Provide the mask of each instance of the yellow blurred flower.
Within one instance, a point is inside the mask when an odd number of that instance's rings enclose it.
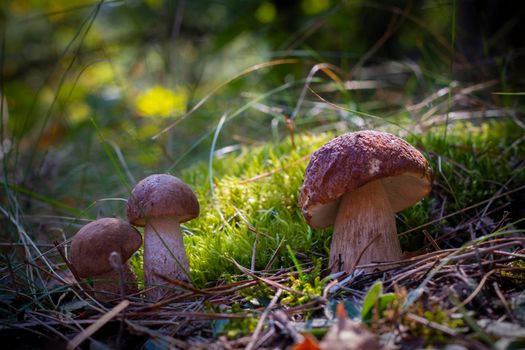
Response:
[[[179,88],[174,91],[160,86],[155,86],[138,95],[136,102],[136,106],[138,113],[142,116],[156,116],[167,117],[177,113],[185,112],[188,97],[187,92],[183,89]]]

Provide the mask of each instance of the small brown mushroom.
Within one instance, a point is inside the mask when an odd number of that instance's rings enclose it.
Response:
[[[299,201],[303,214],[309,225],[315,228],[323,228],[334,225],[329,261],[333,272],[340,271],[350,272],[355,266],[377,262],[395,261],[401,259],[401,248],[398,240],[394,214],[410,206],[425,197],[431,191],[432,171],[427,161],[419,151],[405,141],[391,134],[375,131],[360,131],[343,135],[332,140],[314,152],[306,170]]]
[[[151,287],[146,294],[151,300],[157,300],[169,294],[169,290],[160,287],[167,284],[157,274],[189,282],[189,266],[179,225],[198,216],[200,210],[198,201],[191,188],[178,178],[167,174],[156,174],[147,177],[139,182],[132,191],[127,207],[127,214],[129,222],[134,225],[145,227],[144,234],[144,275],[146,287]]]
[[[116,251],[124,263],[121,267],[124,278],[124,291],[126,295],[137,293],[138,291],[135,275],[126,261],[130,258],[133,253],[138,250],[142,243],[141,235],[134,227],[119,219],[113,218],[101,218],[82,227],[72,239],[70,254],[71,262],[80,278],[92,278],[96,298],[102,301],[108,301],[117,298],[120,294],[120,274],[110,262],[110,255]]]

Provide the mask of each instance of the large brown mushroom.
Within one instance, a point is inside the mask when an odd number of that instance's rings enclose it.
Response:
[[[109,301],[120,296],[121,275],[118,270],[122,269],[124,292],[127,295],[138,292],[136,278],[127,261],[134,252],[138,250],[142,243],[141,235],[134,227],[119,219],[113,218],[104,218],[93,221],[82,227],[72,239],[70,254],[70,260],[80,278],[92,278],[96,298],[102,301]],[[110,256],[116,252],[120,257],[122,266],[114,266],[110,260]]]
[[[134,225],[144,227],[144,276],[146,285],[149,289],[146,294],[151,300],[158,300],[170,293],[160,275],[185,281],[189,281],[189,266],[180,229],[180,224],[199,216],[199,203],[191,188],[178,178],[167,174],[156,174],[147,177],[139,182],[132,191],[127,207],[127,214],[129,222]]]
[[[432,170],[423,155],[407,142],[391,134],[377,131],[360,131],[343,135],[332,140],[314,152],[306,170],[299,201],[303,214],[309,225],[315,228],[323,228],[334,225],[330,254],[330,264],[333,272],[344,271],[349,272],[358,264],[362,265],[377,262],[395,261],[401,259],[401,250],[395,223],[395,213],[405,209],[425,197],[431,191]]]

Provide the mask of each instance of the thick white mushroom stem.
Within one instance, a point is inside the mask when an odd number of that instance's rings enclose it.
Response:
[[[92,277],[93,283],[94,297],[101,301],[108,301],[118,299],[121,297],[121,293],[120,284],[123,283],[124,291],[125,296],[138,293],[138,288],[135,275],[128,263],[122,265],[123,280],[121,282],[121,276],[119,272],[114,270]]]
[[[161,287],[167,285],[166,281],[156,275],[155,273],[168,277],[184,281],[188,281],[189,266],[181,233],[179,220],[174,217],[166,217],[150,218],[146,224],[144,234],[144,262],[143,260],[145,284],[147,288],[146,295],[150,300],[158,300],[170,294],[170,287]]]
[[[355,266],[381,262],[401,260],[401,249],[397,234],[394,213],[380,179],[369,183],[343,196],[341,200],[335,222],[330,253],[330,264],[333,272],[343,271],[352,272]],[[376,268],[368,268],[364,271],[370,272]]]

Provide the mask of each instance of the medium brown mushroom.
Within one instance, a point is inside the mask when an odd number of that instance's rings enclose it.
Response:
[[[395,261],[401,259],[401,250],[395,223],[395,213],[405,209],[425,197],[431,191],[432,171],[427,161],[419,151],[405,141],[391,134],[375,131],[360,131],[343,135],[332,140],[314,152],[306,170],[299,201],[303,214],[309,225],[315,228],[323,228],[334,225],[329,261],[333,272],[340,271],[350,272],[355,266],[377,262]]]
[[[170,292],[160,287],[167,284],[157,274],[189,282],[189,266],[180,229],[180,224],[199,216],[199,203],[191,188],[178,178],[167,174],[156,174],[147,177],[139,182],[132,191],[127,207],[127,214],[129,222],[134,225],[144,227],[144,275],[146,286],[151,288],[146,292],[149,299],[158,300]]]
[[[133,226],[119,219],[113,218],[101,218],[82,227],[72,239],[70,254],[70,260],[80,278],[92,278],[96,298],[102,301],[108,301],[120,297],[120,274],[117,268],[122,268],[124,291],[126,295],[137,293],[138,291],[135,275],[126,261],[130,258],[133,253],[138,250],[142,243],[141,235]],[[110,261],[110,257],[113,252],[117,252],[123,263],[121,267],[114,268]]]

